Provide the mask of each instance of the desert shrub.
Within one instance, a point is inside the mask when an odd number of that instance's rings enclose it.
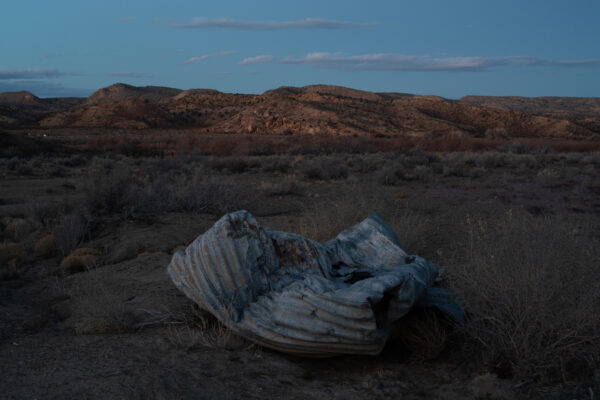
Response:
[[[485,168],[481,167],[474,167],[469,170],[469,177],[476,179],[478,179],[483,178],[486,174],[487,170]]]
[[[597,152],[589,154],[585,154],[582,158],[581,162],[585,164],[591,165],[597,168],[600,168],[600,153]]]
[[[548,380],[562,380],[569,374],[568,367],[574,363],[585,366],[580,372],[584,374],[590,371],[600,359],[600,297],[600,270],[595,262],[600,255],[600,243],[590,223],[563,219],[559,217],[533,217],[524,212],[510,211],[496,221],[468,218],[466,222],[467,239],[456,252],[463,255],[453,261],[449,273],[454,290],[464,298],[467,311],[467,320],[460,330],[467,340],[467,346],[493,368],[500,368],[519,378],[532,377]]]
[[[516,161],[516,165],[521,168],[533,169],[537,169],[539,166],[538,161],[534,155],[528,154],[522,154],[524,155],[519,155]],[[513,161],[509,156],[508,162],[510,165],[514,165],[515,161]]]
[[[274,184],[267,184],[263,185],[262,189],[264,194],[269,197],[288,196],[303,196],[307,190],[302,186],[294,179],[287,179],[282,182],[278,182]]]
[[[45,171],[45,175],[48,177],[64,177],[68,174],[67,173],[66,169],[59,165],[50,165]]]
[[[70,157],[64,158],[60,160],[60,164],[66,167],[76,167],[85,165],[88,161],[88,159],[82,155],[78,154],[77,154]]]
[[[176,158],[155,158],[145,159],[141,166],[144,172],[148,174],[155,175],[159,175],[169,173],[184,173],[188,172],[188,167],[191,160],[187,160],[183,157],[178,157]]]
[[[56,219],[66,214],[74,208],[73,204],[67,200],[64,199],[60,201],[40,201],[38,200],[30,204],[26,211],[28,218],[35,222],[41,223],[45,227],[51,226]]]
[[[414,179],[419,180],[426,181],[430,179],[433,173],[430,167],[429,167],[425,165],[418,165],[414,168],[413,173],[413,175]]]
[[[110,214],[122,214],[127,218],[133,211],[131,208],[135,202],[134,197],[134,191],[136,183],[134,176],[128,170],[120,170],[98,176],[99,175],[93,173],[89,174],[82,182],[82,188],[85,204],[93,215]]]
[[[201,347],[206,347],[216,349],[237,349],[249,345],[246,341],[224,325],[210,314],[196,315],[192,318],[188,319],[185,324],[176,326],[169,326],[167,334],[167,339],[174,347],[187,349]]]
[[[440,162],[432,162],[429,166],[433,174],[443,174],[443,164]]]
[[[72,300],[72,305],[75,333],[80,335],[91,334],[98,334],[121,333],[131,331],[137,328],[140,321],[140,316],[139,312],[126,304],[121,297],[118,282],[115,282],[111,275],[111,271],[102,269],[96,269],[86,274],[85,279],[71,281],[76,283],[62,289]]]
[[[570,153],[564,155],[564,159],[567,164],[574,164],[576,165],[580,163],[583,159],[583,153]]]
[[[95,171],[102,171],[107,172],[113,170],[115,165],[115,161],[107,158],[95,157],[93,157],[90,164],[90,169],[91,169]],[[100,172],[98,173],[102,173],[104,172]]]
[[[424,180],[429,178],[431,170],[425,165],[418,165],[415,167],[412,165],[406,165],[402,163],[395,163],[383,169],[379,175],[379,182],[388,185],[398,185],[401,181]]]
[[[478,155],[476,162],[477,165],[490,169],[495,168],[503,168],[506,164],[506,158],[507,160],[506,154],[501,153],[497,152],[486,152]]]
[[[48,258],[52,256],[56,253],[57,247],[56,239],[54,235],[46,235],[36,242],[34,247],[34,251],[36,256],[42,258]]]
[[[130,157],[136,158],[137,157],[153,157],[161,155],[161,151],[158,147],[154,146],[146,146],[140,141],[136,139],[131,140],[127,139],[115,150],[120,154]]]
[[[426,361],[436,359],[446,347],[450,323],[439,311],[433,308],[414,308],[396,324],[393,328],[391,336],[392,340],[398,340],[402,343],[412,359],[416,361]]]
[[[520,141],[514,141],[499,147],[498,151],[511,153],[518,154],[530,154],[534,152],[534,150],[531,146]]]
[[[33,170],[31,166],[28,163],[22,162],[17,167],[15,171],[20,175],[31,175],[33,174]]]
[[[27,235],[32,231],[33,227],[29,220],[21,219],[21,218],[17,218],[12,220],[8,223],[4,229],[4,235],[14,241],[19,242],[26,238]]]
[[[447,164],[443,166],[443,171],[442,173],[444,177],[454,176],[459,177],[465,177],[469,176],[469,174],[470,168],[467,166],[463,164]]]
[[[12,157],[5,163],[7,170],[11,171],[15,171],[20,164],[21,164],[21,160],[17,157]]]
[[[143,187],[137,188],[134,194],[132,208],[136,213],[155,213],[169,211],[173,212],[182,211],[203,212],[219,214],[244,208],[253,209],[256,192],[238,185],[234,185],[216,177],[206,175],[200,171],[189,177],[179,177],[172,179],[162,177]]]
[[[188,211],[198,212],[221,213],[241,208],[253,208],[257,192],[242,185],[235,185],[226,181],[221,177],[217,177],[207,174],[203,168],[199,167],[184,173],[156,172],[149,174],[134,174],[126,167],[101,176],[89,175],[83,179],[80,185],[83,189],[85,204],[93,215],[119,215],[125,219],[154,213]]]
[[[401,184],[404,181],[421,180],[426,181],[432,178],[435,172],[428,164],[418,164],[418,165],[399,163],[401,162],[387,163],[377,175],[377,181],[379,184],[392,186]]]
[[[383,168],[377,176],[377,182],[382,185],[387,185],[392,186],[397,184],[399,180],[396,174],[396,170],[393,165],[388,164]]]
[[[0,266],[18,266],[21,262],[24,255],[23,252],[23,246],[19,244],[10,243],[8,244],[0,244]]]
[[[100,265],[101,258],[101,254],[98,250],[90,248],[77,248],[60,262],[60,269],[63,274],[72,274],[85,271],[96,267]]]
[[[553,167],[547,167],[540,170],[536,175],[537,179],[544,185],[550,185],[555,183],[559,180],[563,178],[563,173],[559,168]]]
[[[410,149],[394,153],[393,159],[401,164],[406,167],[412,169],[420,165],[428,165],[435,162],[439,161],[439,157],[432,153],[427,153],[417,148],[415,149]]]
[[[375,213],[379,213],[397,234],[403,248],[411,254],[423,254],[429,245],[433,230],[437,229],[438,225],[431,223],[430,219],[425,216],[421,215],[406,207],[398,207],[397,203],[387,200],[375,183],[369,186],[361,185],[361,191],[357,188],[351,189],[352,201],[323,201],[307,204],[299,223],[289,228],[291,232],[296,232],[313,239],[320,241],[330,240],[344,230]]]
[[[58,248],[61,252],[63,257],[65,257],[82,244],[85,239],[89,237],[91,230],[91,218],[86,211],[79,210],[75,210],[60,218],[57,222],[54,228],[54,234]]]
[[[274,172],[287,173],[291,168],[291,164],[288,158],[280,157],[270,157],[263,160],[261,169],[265,172]]]
[[[236,157],[224,157],[222,158],[217,158],[213,159],[211,165],[214,170],[219,171],[231,172],[232,173],[237,174],[245,172],[249,170],[257,164],[250,162],[244,158]]]
[[[344,163],[338,159],[323,158],[317,159],[307,160],[301,169],[302,174],[308,179],[315,180],[329,180],[346,179],[348,176],[348,169]]]
[[[347,160],[346,163],[351,170],[355,172],[364,173],[370,173],[374,172],[378,170],[383,166],[384,162],[383,157],[371,156],[362,154],[360,155],[354,155]]]

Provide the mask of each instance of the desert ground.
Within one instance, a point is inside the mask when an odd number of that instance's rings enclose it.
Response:
[[[154,136],[166,151],[158,151],[142,139],[143,131],[112,132],[129,140],[71,130],[18,130],[2,133],[0,171],[0,399],[110,398],[117,399],[279,398],[534,399],[595,399],[600,393],[600,153],[592,146],[554,146],[515,140],[472,147],[461,135],[445,142],[447,149],[431,146],[386,148],[384,138],[364,143],[351,138],[317,142],[302,138],[295,147],[271,138],[199,133],[195,139],[182,139],[175,133]],[[250,210],[264,227],[295,232],[323,242],[376,211],[394,228],[407,252],[425,257],[447,271],[442,286],[454,290],[466,307],[465,323],[455,325],[433,310],[415,310],[400,321],[394,336],[379,356],[345,356],[327,359],[307,359],[274,352],[237,337],[179,292],[165,273],[174,251],[186,246],[225,213],[240,209]]]

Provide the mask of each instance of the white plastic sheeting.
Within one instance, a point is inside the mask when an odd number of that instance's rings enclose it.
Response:
[[[176,286],[201,307],[214,315],[225,325],[247,339],[280,351],[304,356],[323,357],[344,354],[378,354],[384,346],[392,324],[401,318],[415,305],[436,306],[459,319],[462,311],[452,300],[451,293],[431,287],[438,277],[438,268],[420,256],[407,256],[394,232],[377,214],[342,232],[333,240],[322,243],[294,234],[261,228],[251,213],[242,210],[223,216],[213,227],[193,241],[184,252],[176,251],[168,268],[168,273]]]

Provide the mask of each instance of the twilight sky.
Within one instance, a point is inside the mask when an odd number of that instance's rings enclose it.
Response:
[[[28,90],[41,97],[64,96],[87,96],[97,89],[119,82],[140,86],[155,85],[183,88],[210,88],[227,92],[258,93],[284,85],[297,86],[320,83],[339,85],[367,90],[435,94],[450,98],[458,98],[467,94],[539,96],[600,96],[600,1],[514,0],[374,0],[368,1],[340,0],[256,0],[252,1],[144,0],[30,0],[26,1],[6,1],[0,14],[0,91]]]

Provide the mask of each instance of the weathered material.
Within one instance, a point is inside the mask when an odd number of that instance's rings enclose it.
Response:
[[[320,243],[299,235],[262,228],[248,211],[238,211],[224,216],[210,229],[192,242],[184,252],[176,251],[168,268],[168,273],[176,286],[201,307],[214,315],[225,325],[247,339],[277,350],[298,355],[320,357],[344,354],[378,354],[384,346],[392,323],[401,318],[415,305],[437,306],[459,318],[461,310],[449,301],[448,292],[430,287],[438,277],[438,269],[422,257],[407,256],[394,232],[378,215],[370,216],[359,224],[344,231],[331,241]]]

